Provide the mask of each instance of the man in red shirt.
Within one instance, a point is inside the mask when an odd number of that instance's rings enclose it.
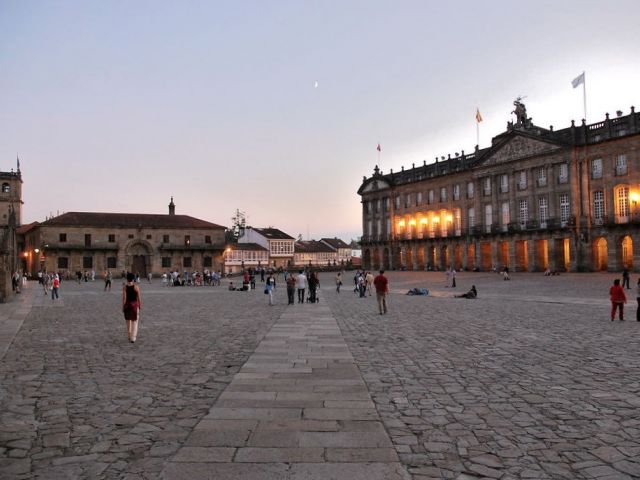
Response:
[[[614,321],[616,312],[616,309],[619,309],[619,317],[620,321],[624,321],[624,316],[623,311],[624,305],[627,301],[625,293],[623,288],[620,284],[620,280],[615,278],[613,286],[610,289],[610,299],[612,304],[611,315],[611,321]]]
[[[380,270],[379,275],[377,275],[373,281],[375,287],[379,311],[381,315],[387,313],[387,309],[386,296],[388,292],[388,279],[384,275],[384,270]]]

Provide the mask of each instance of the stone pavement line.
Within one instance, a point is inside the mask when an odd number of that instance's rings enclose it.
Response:
[[[8,303],[0,305],[0,360],[3,359],[14,339],[21,327],[26,316],[30,313],[35,297],[38,293],[42,293],[42,289],[38,288],[38,284],[32,282],[26,286],[22,286],[20,295],[14,295]]]
[[[161,477],[172,480],[202,478],[259,480],[266,479],[402,480],[411,478],[400,463],[390,439],[381,422],[362,377],[335,320],[326,304],[311,305],[305,304],[290,307],[277,321],[204,418],[196,426],[185,443],[165,466]]]

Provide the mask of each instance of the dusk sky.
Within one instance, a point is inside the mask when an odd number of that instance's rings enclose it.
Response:
[[[489,146],[492,137],[504,131],[516,97],[521,95],[535,124],[560,129],[584,118],[582,86],[573,90],[571,80],[586,70],[588,122],[601,121],[605,114],[640,106],[640,4],[639,0],[602,1],[348,1],[48,1],[0,0],[0,170],[15,168],[18,153],[23,175],[23,224],[68,211],[165,213],[172,195],[178,212],[230,227],[235,208],[245,211],[252,227],[277,227],[293,236],[356,238],[362,234],[361,207],[356,190],[378,162],[377,143],[382,144],[381,169],[394,171],[460,151],[472,152],[476,143],[475,108],[481,111],[480,147]]]

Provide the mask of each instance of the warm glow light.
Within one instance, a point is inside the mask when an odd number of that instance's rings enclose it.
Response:
[[[411,219],[409,223],[411,226],[415,226],[416,224],[416,223],[415,219]]]
[[[447,222],[452,222],[453,219],[452,215],[448,215],[446,218]]]
[[[422,224],[427,224],[428,222],[429,221],[425,218],[422,218],[420,222]]]
[[[40,250],[37,248],[33,250],[35,251],[34,252],[37,254],[38,254]]]
[[[24,257],[28,257],[28,253],[26,252],[24,252],[23,255]]]
[[[439,219],[438,217],[434,217],[432,220],[433,223],[439,223]]]
[[[405,222],[404,220],[400,220],[398,223],[399,227],[403,227],[405,226]]]
[[[637,203],[640,198],[640,195],[636,192],[634,191],[630,193],[630,199],[634,204]]]

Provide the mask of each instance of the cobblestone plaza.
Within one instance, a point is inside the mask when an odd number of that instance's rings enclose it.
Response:
[[[103,282],[64,282],[55,303],[33,282],[0,310],[0,478],[215,479],[519,479],[640,479],[640,323],[636,323],[636,298],[629,289],[625,322],[609,321],[608,289],[616,275],[608,273],[572,274],[550,277],[534,273],[515,273],[510,282],[493,273],[459,273],[457,289],[445,288],[444,272],[390,272],[389,314],[378,315],[375,296],[360,298],[352,292],[347,271],[342,293],[336,294],[332,274],[322,274],[320,303],[287,306],[282,275],[271,308],[258,283],[258,291],[234,292],[223,287],[162,287],[159,281],[141,284],[144,305],[137,344],[127,343],[118,287],[103,293]],[[476,285],[480,298],[473,300],[452,298]],[[404,295],[412,286],[430,289],[427,297]]]

